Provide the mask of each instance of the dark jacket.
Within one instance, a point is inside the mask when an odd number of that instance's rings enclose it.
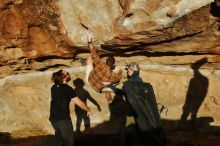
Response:
[[[130,78],[129,76],[127,82],[133,82],[131,81],[136,82],[142,82],[144,81],[140,78],[139,73],[139,71],[134,71],[134,72]],[[124,87],[124,83],[123,86],[121,89],[117,88],[111,84],[107,86],[110,87],[116,95],[125,95],[126,97],[126,95]]]
[[[123,88],[119,89],[113,86],[108,86],[118,95],[125,95],[125,98],[131,109],[132,116],[134,117],[137,128],[136,132],[133,132],[133,135],[131,139],[134,141],[131,145],[135,145],[148,146],[148,145],[153,146],[165,146],[166,144],[166,139],[165,135],[161,126],[160,119],[159,110],[158,112],[157,104],[152,85],[149,83],[144,83],[140,77],[139,76],[139,72],[134,72],[131,77],[127,78],[129,79],[123,83]]]

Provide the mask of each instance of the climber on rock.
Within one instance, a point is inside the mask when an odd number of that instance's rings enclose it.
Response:
[[[118,83],[120,80],[122,76],[122,72],[121,68],[118,72],[115,72],[113,71],[115,67],[115,58],[112,56],[108,56],[105,63],[101,58],[100,58],[95,47],[92,42],[92,34],[87,32],[88,46],[90,48],[91,56],[88,57],[86,61],[86,71],[85,82],[89,84],[94,90],[100,93],[104,93],[106,98],[109,104],[112,100],[112,98],[111,94],[112,90],[110,88],[104,87],[106,86],[102,83],[105,82]]]

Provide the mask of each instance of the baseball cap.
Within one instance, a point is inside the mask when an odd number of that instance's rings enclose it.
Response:
[[[139,71],[140,69],[139,65],[135,62],[133,62],[131,63],[127,65],[126,64],[126,68],[130,68],[135,71]]]

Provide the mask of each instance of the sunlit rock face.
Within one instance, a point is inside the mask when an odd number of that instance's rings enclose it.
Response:
[[[38,134],[39,135],[53,133],[53,129],[49,121],[49,115],[51,95],[50,90],[52,83],[50,80],[52,74],[55,70],[51,71],[39,72],[8,76],[8,77],[0,80],[0,90],[1,94],[0,103],[1,106],[0,111],[1,116],[0,119],[1,124],[0,129],[1,132],[10,132],[19,137],[34,135]],[[109,108],[108,104],[103,95],[96,92],[89,86],[85,84],[84,90],[88,92],[95,101],[99,104],[101,108],[101,112],[98,111],[96,106],[87,99],[87,105],[91,108],[93,112],[93,116],[91,118],[91,123],[92,127],[96,126],[100,124],[109,120],[110,115]],[[72,68],[65,69],[70,72],[72,79],[68,84],[75,89],[76,85],[75,87],[72,81],[78,78],[83,79],[85,74],[83,69],[77,68]],[[114,120],[112,123],[108,123],[107,129],[99,128],[101,129],[95,132],[99,133],[113,133],[117,132],[117,125]],[[75,130],[76,127],[76,114],[74,110],[74,104],[71,102],[70,107],[71,116]],[[84,131],[84,125],[82,122],[81,126],[81,130]]]
[[[128,48],[132,45],[147,50],[154,50],[158,52],[179,51],[183,52],[188,51],[198,52],[198,47],[201,53],[205,48],[206,53],[215,50],[215,44],[219,42],[215,35],[210,32],[213,27],[210,17],[209,6],[203,7],[211,3],[211,0],[192,1],[184,0],[156,0],[146,0],[148,1],[138,0],[101,1],[93,0],[89,1],[61,0],[49,0],[45,1],[39,0],[7,0],[9,1],[0,0],[0,6],[1,10],[0,15],[1,20],[0,25],[0,44],[1,65],[10,60],[17,60],[24,57],[31,58],[36,58],[48,56],[55,56],[70,57],[74,58],[77,54],[86,50],[86,33],[87,29],[94,33],[94,40],[98,47],[101,43],[105,46],[115,47],[121,49]],[[176,39],[184,38],[195,38],[195,40],[191,40],[189,49],[183,49],[179,50],[177,45],[175,49],[165,46],[169,40],[171,42],[185,43],[185,40],[178,42]],[[210,36],[213,38],[208,40],[212,46],[204,47],[203,45],[199,46],[197,42],[205,40],[199,39],[204,36]],[[162,47],[157,48],[159,41]],[[186,15],[193,12],[190,17]],[[207,48],[212,49],[207,51]],[[197,11],[198,8],[202,10]],[[129,51],[125,50],[124,53]],[[153,47],[148,47],[149,45]]]
[[[61,10],[61,18],[67,30],[68,35],[75,44],[86,42],[85,33],[87,28],[88,29],[93,32],[97,40],[103,43],[110,40],[114,37],[121,35],[126,35],[135,33],[154,29],[162,27],[169,25],[177,19],[184,15],[189,13],[197,9],[210,3],[212,1],[210,0],[194,1],[194,2],[187,0],[178,0],[174,1],[168,0],[127,0],[123,3],[119,3],[122,1],[100,1],[92,0],[88,2],[84,0],[83,1],[71,0],[61,0],[59,3]]]
[[[0,45],[1,53],[1,62],[6,62],[10,60],[17,60],[23,57],[32,58],[36,58],[46,56],[50,56],[54,55],[61,56],[65,56],[66,51],[62,46],[61,42],[65,40],[65,37],[62,32],[63,28],[61,23],[59,20],[59,7],[57,6],[55,1],[41,1],[37,0],[29,1],[17,1],[15,0],[7,1],[1,0],[1,11],[0,16],[1,20],[0,25],[0,39],[1,47]],[[69,56],[72,56],[73,49],[72,51],[68,51]]]
[[[161,57],[147,58],[137,57],[117,58],[117,65],[122,66],[126,63],[133,61],[139,62],[141,69],[140,75],[144,81],[152,84],[155,92],[157,103],[165,106],[168,110],[165,109],[161,114],[161,118],[164,120],[172,120],[177,123],[183,120],[190,121],[194,118],[198,119],[198,125],[202,126],[204,129],[210,126],[220,126],[220,117],[218,112],[220,108],[219,104],[220,100],[220,94],[218,88],[220,85],[220,74],[219,70],[211,69],[208,63],[199,65],[196,69],[196,62],[190,66],[184,65],[166,65],[158,62],[163,61],[165,64],[176,60],[176,62],[186,58],[180,56],[172,58],[166,58],[167,62]],[[49,118],[49,114],[51,95],[50,90],[52,83],[50,80],[53,72],[58,69],[52,69],[42,72],[27,73],[8,76],[4,78],[0,79],[0,91],[1,95],[0,102],[1,107],[0,110],[1,117],[0,118],[0,131],[11,132],[17,136],[29,136],[31,135],[53,133],[53,129],[48,119]],[[88,100],[87,101],[88,106],[92,108],[93,114],[91,117],[91,124],[92,128],[86,132],[91,133],[108,134],[117,133],[119,129],[119,125],[120,119],[123,113],[123,105],[119,102],[115,101],[111,104],[108,104],[103,94],[95,92],[89,85],[85,84],[83,87],[100,106],[103,111],[99,112],[94,104]],[[50,60],[51,64],[58,62],[66,65],[65,67],[59,66],[70,72],[72,79],[68,84],[74,88],[76,87],[73,81],[79,78],[83,80],[85,76],[85,67],[76,67],[80,64],[76,62],[57,60]],[[73,104],[70,105],[71,116],[74,128],[76,131],[76,115]],[[210,60],[209,56],[200,56],[196,57],[192,56],[187,56],[188,60],[197,62],[206,57]],[[126,80],[126,73],[124,72],[122,80],[118,86],[121,87],[123,82]],[[81,130],[84,131],[84,125],[82,121]],[[134,121],[128,118],[128,124]],[[196,111],[195,117],[193,115],[194,111]],[[74,67],[66,67],[68,65]],[[159,109],[162,105],[158,105]],[[201,120],[199,119],[209,119],[207,120]],[[28,134],[24,135],[26,131]]]

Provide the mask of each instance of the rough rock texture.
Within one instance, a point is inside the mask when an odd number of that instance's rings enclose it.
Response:
[[[83,79],[84,75],[84,69],[77,60],[78,57],[87,57],[89,52],[85,35],[88,30],[94,34],[94,42],[103,58],[110,54],[116,55],[117,64],[122,67],[127,63],[134,61],[140,63],[142,71],[141,75],[145,82],[149,82],[153,85],[156,95],[158,103],[161,103],[168,108],[167,115],[165,111],[160,114],[164,120],[175,120],[168,127],[196,119],[199,121],[198,127],[220,126],[219,108],[220,96],[218,91],[220,74],[219,70],[220,66],[220,35],[219,8],[210,0],[162,0],[122,0],[116,1],[78,0],[0,0],[0,116],[0,131],[7,131],[19,137],[26,131],[31,132],[25,135],[39,135],[39,133],[52,133],[52,128],[48,120],[50,96],[50,88],[52,84],[50,81],[51,72],[59,68],[67,68],[72,74],[72,79],[80,78]],[[85,88],[91,95],[101,106],[103,112],[98,112],[96,108],[92,103],[88,102],[88,105],[92,107],[94,113],[91,119],[92,126],[96,126],[96,129],[91,129],[90,133],[114,133],[118,131],[118,124],[120,115],[117,111],[111,111],[112,107],[117,109],[117,105],[110,105],[108,106],[102,94],[95,93],[87,84]],[[72,117],[74,124],[76,119],[73,106],[71,105]],[[197,61],[206,58],[204,64]],[[68,84],[73,85],[72,81]],[[125,80],[126,74],[122,80]]]
[[[200,68],[191,68],[190,66],[171,65],[164,65],[156,63],[152,64],[152,61],[156,62],[157,59],[161,59],[161,57],[151,58],[143,60],[143,57],[138,57],[134,58],[130,57],[128,58],[118,58],[116,63],[120,66],[124,65],[126,62],[137,61],[141,66],[141,77],[147,82],[149,82],[153,85],[157,99],[157,102],[162,104],[169,109],[168,111],[164,110],[161,114],[162,119],[167,119],[183,122],[186,120],[193,120],[194,117],[207,129],[209,125],[216,126],[220,125],[220,118],[218,113],[220,96],[218,90],[220,82],[219,78],[220,78],[219,70],[211,69],[207,63],[198,65]],[[48,121],[50,97],[50,88],[52,84],[49,80],[54,69],[49,70],[44,72],[27,73],[9,76],[0,80],[1,90],[0,88],[1,96],[1,108],[0,112],[2,116],[0,130],[14,132],[22,130],[33,131],[38,130],[51,133],[52,129]],[[92,107],[93,115],[91,118],[91,122],[92,126],[97,126],[96,128],[86,132],[95,133],[114,133],[118,131],[117,122],[120,118],[120,113],[118,113],[117,104],[108,106],[103,94],[96,93],[90,86],[85,85],[85,88],[98,103],[101,107],[102,111],[98,113],[97,107],[88,100],[88,105]],[[76,67],[68,68],[61,66],[59,68],[65,68],[71,72],[72,80],[79,78],[83,79],[85,75],[84,72],[85,67]],[[189,56],[187,58],[192,60],[196,59],[197,63],[192,64],[194,67],[199,64],[197,61],[209,56],[201,56],[197,58]],[[74,129],[76,119],[73,105],[71,105],[71,114],[74,124]],[[66,60],[66,65],[73,66],[79,66],[79,62],[71,62],[71,60]],[[208,118],[212,121],[200,121],[199,118]],[[186,115],[186,119],[182,117],[182,121],[180,120],[184,112]],[[124,77],[119,87],[126,78],[126,74],[124,72]],[[196,113],[195,117],[191,115],[195,109]],[[188,107],[186,111],[182,110],[184,106]],[[74,87],[73,81],[68,84]],[[202,78],[205,78],[208,82],[203,81]],[[57,60],[51,60],[54,64]],[[179,56],[176,60],[181,59]],[[82,130],[84,127],[82,123]]]
[[[17,0],[0,0],[1,7],[0,16],[1,20],[0,25],[0,36],[1,64],[8,63],[9,60],[17,60],[25,57],[34,59],[36,58],[50,56],[69,57],[73,57],[79,53],[83,53],[86,45],[86,32],[88,28],[93,33],[98,47],[101,42],[103,45],[103,49],[108,48],[120,49],[135,48],[130,50],[123,50],[123,54],[127,52],[134,52],[137,50],[146,50],[147,53],[152,52],[175,52],[218,53],[219,37],[215,33],[215,22],[217,21],[210,18],[210,6],[203,7],[211,2],[211,0],[196,1],[187,6],[188,0],[179,0],[174,1],[168,0],[159,0],[156,2],[152,0],[146,1],[137,0],[135,1],[99,1],[93,0],[89,1],[51,0],[46,1],[38,0]],[[205,45],[201,43],[209,38]],[[189,15],[185,15],[191,12]]]
[[[42,1],[38,0],[28,1],[27,0],[23,1],[2,1],[0,17],[1,20],[0,25],[0,38],[1,62],[6,62],[6,63],[10,60],[16,60],[23,57],[32,58],[47,56],[54,56],[52,55],[60,56],[64,56],[68,54],[67,56],[73,56],[73,49],[68,51],[66,54],[66,50],[69,47],[62,47],[62,43],[65,39],[66,36],[63,35],[62,28],[59,19],[59,10],[55,2],[56,1]]]
[[[86,41],[86,30],[93,31],[95,44],[102,47],[100,52],[104,55],[112,53],[116,56],[161,56],[190,55],[213,54],[211,62],[219,62],[218,56],[219,52],[219,30],[218,14],[219,10],[209,5],[210,0],[196,1],[187,6],[189,0],[159,0],[156,2],[151,0],[147,1],[135,0],[137,1],[104,1],[98,2],[95,0],[88,1],[50,0],[46,1],[36,0],[31,1],[29,0],[20,1],[12,0],[0,0],[0,7],[0,63],[2,72],[1,78],[8,74],[12,74],[45,68],[45,66],[38,67],[33,62],[41,62],[53,58],[74,58],[79,54],[88,53]],[[179,64],[174,61],[170,64]]]

